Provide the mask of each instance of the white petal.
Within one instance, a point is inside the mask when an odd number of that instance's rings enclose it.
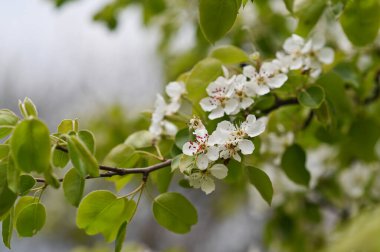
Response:
[[[289,61],[289,68],[292,70],[296,70],[301,68],[303,64],[303,61],[301,57],[298,57],[296,58],[291,59],[290,63]]]
[[[241,162],[241,158],[239,154],[237,153],[236,152],[233,156],[233,157],[236,161]]]
[[[223,121],[219,123],[218,122],[217,129],[217,130],[222,131],[231,132],[236,130],[236,127],[229,121]]]
[[[243,69],[243,74],[247,77],[252,79],[255,75],[256,74],[256,70],[253,66],[249,65],[247,67],[246,65]]]
[[[222,179],[226,177],[228,173],[228,170],[226,166],[222,164],[214,164],[210,169],[211,174],[215,177],[219,179]]]
[[[269,78],[268,85],[272,88],[278,88],[282,86],[287,80],[288,79],[287,75],[283,74],[276,74],[278,75],[273,76],[275,77]]]
[[[177,100],[171,100],[173,101],[169,104],[168,105],[166,109],[166,115],[172,115],[176,113],[180,108],[181,105],[179,101]]]
[[[227,159],[231,157],[230,154],[230,152],[226,149],[222,149],[222,151],[220,153],[220,157],[224,159]]]
[[[260,69],[260,73],[267,74],[271,74],[275,72],[276,71],[276,67],[273,63],[269,62],[264,62],[266,63],[263,63]]]
[[[208,116],[210,120],[213,120],[217,118],[223,117],[224,113],[224,111],[222,107],[218,107],[212,111],[209,115],[210,116]]]
[[[238,142],[238,146],[242,153],[242,154],[246,155],[251,154],[253,153],[254,149],[255,148],[253,142],[249,140],[244,139]]]
[[[209,146],[207,150],[207,153],[206,154],[209,160],[214,161],[216,161],[219,157],[219,148],[215,146]]]
[[[201,183],[201,190],[205,192],[207,194],[208,194],[214,191],[215,189],[215,184],[212,178],[211,178],[207,176],[205,177],[204,177]]]
[[[227,78],[229,78],[229,72],[227,68],[223,65],[222,66],[223,75]]]
[[[200,104],[203,110],[208,112],[213,110],[217,108],[217,106],[213,101],[211,98],[207,97],[205,98],[203,98],[200,102]]]
[[[313,46],[312,47],[314,51],[320,50],[325,44],[325,38],[322,36],[317,36],[319,37],[314,37],[312,38],[312,42]]]
[[[334,51],[330,48],[324,48],[319,51],[318,50],[317,56],[320,62],[321,61],[323,63],[328,64],[332,63],[334,59]]]
[[[246,129],[246,133],[251,137],[255,137],[255,136],[259,135],[265,131],[266,123],[267,122],[267,118],[263,117],[259,119],[258,120],[251,124],[247,125]]]
[[[198,143],[194,142],[187,142],[183,145],[182,150],[182,151],[185,155],[192,156],[196,153],[198,147]]]
[[[196,162],[197,166],[199,169],[203,170],[207,169],[209,161],[208,157],[206,155],[202,153],[197,156]]]
[[[291,37],[287,39],[286,40],[283,46],[284,50],[289,53],[291,53],[297,50],[300,50],[302,45],[304,44],[304,40],[300,36],[293,34],[292,37]]]
[[[239,103],[237,99],[232,98],[227,101],[225,105],[224,110],[228,115],[235,111],[236,109],[239,105]]]
[[[241,108],[244,109],[248,108],[250,106],[254,103],[254,100],[251,98],[246,97],[244,98],[243,98],[240,104]]]
[[[166,91],[167,95],[173,99],[177,100],[186,92],[185,85],[183,82],[170,82],[166,87]]]
[[[264,95],[270,92],[270,90],[268,86],[266,85],[261,84],[259,85],[256,84],[254,87],[255,92],[259,95],[262,96],[260,95]]]
[[[175,136],[178,131],[178,130],[177,126],[172,123],[168,121],[163,121],[163,127],[165,134],[169,135],[170,136]]]
[[[202,177],[201,173],[194,173],[189,176],[189,182],[190,186],[191,186],[195,188],[200,188],[201,186]]]

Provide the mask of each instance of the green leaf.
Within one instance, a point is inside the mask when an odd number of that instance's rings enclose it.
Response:
[[[293,13],[294,0],[284,0],[284,3],[287,9],[290,13]]]
[[[239,7],[237,4],[236,0],[199,0],[199,14],[200,26],[202,31],[206,38],[209,42],[213,43],[223,37],[230,29],[233,25],[237,16]]]
[[[179,168],[181,172],[185,172],[192,169],[195,164],[195,158],[193,156],[181,155],[181,157],[179,161]]]
[[[58,133],[65,134],[70,132],[73,131],[77,132],[79,127],[78,125],[78,121],[77,119],[71,120],[73,119],[66,119],[62,120],[57,129]]]
[[[26,194],[32,189],[36,182],[34,178],[31,175],[25,174],[21,175],[20,178],[19,193],[20,195],[24,195]]]
[[[126,218],[125,207],[125,200],[122,198],[118,198],[112,193],[108,191],[101,190],[97,191],[94,191],[84,197],[79,206],[78,209],[76,221],[78,227],[85,230],[88,235],[94,235],[100,233],[103,235],[108,242],[116,239],[118,232],[119,228],[122,224]]]
[[[13,128],[17,123],[19,119],[12,111],[5,109],[1,109],[0,112],[0,139],[5,137],[11,133],[13,129]]]
[[[56,148],[56,146],[53,147],[52,156],[52,163],[54,167],[57,167],[62,168],[66,167],[66,166],[70,159],[68,153],[60,149]]]
[[[172,172],[179,168],[180,158],[181,160],[182,154],[181,154],[179,155],[178,155],[172,159],[171,166],[171,170]]]
[[[310,87],[305,90],[303,90],[297,94],[297,98],[300,104],[306,107],[308,107],[314,109],[319,108],[323,102],[325,98],[325,94],[323,88],[315,85]]]
[[[211,57],[219,60],[224,64],[236,64],[248,61],[249,59],[246,53],[242,50],[234,46],[230,45],[224,45],[226,46],[221,46],[213,50],[210,55]]]
[[[309,34],[312,29],[316,24],[320,18],[325,9],[326,5],[326,0],[317,0],[319,1],[311,0],[307,0],[309,1],[304,1],[304,3],[301,8],[297,11],[296,15],[299,19],[297,27],[295,33],[296,33],[304,37],[305,37]]]
[[[196,64],[190,73],[186,84],[189,98],[193,101],[195,105],[199,106],[198,104],[201,99],[207,96],[206,89],[209,84],[213,81],[215,81],[218,77],[222,75],[222,65],[220,61],[212,58],[206,58]]]
[[[173,192],[169,192],[160,195],[155,198],[153,204],[153,213],[156,220],[160,225],[171,231],[175,233],[183,234],[189,232],[192,226],[196,224],[198,219],[196,210],[192,204],[182,195],[178,193]]]
[[[0,220],[5,214],[9,213],[8,212],[12,207],[17,198],[17,196],[14,192],[9,189],[7,181],[7,164],[5,163],[0,163],[0,214]]]
[[[85,143],[76,136],[75,135],[71,135],[67,137],[69,155],[73,165],[78,171],[81,176],[84,177],[88,174],[94,177],[98,177],[99,175],[98,163],[97,161],[85,144]]]
[[[78,173],[77,169],[73,168],[72,167],[66,174],[63,181],[63,189],[65,197],[73,206],[78,207],[79,204],[81,199],[82,199],[85,182],[85,179]]]
[[[50,166],[48,170],[44,172],[44,176],[46,183],[54,188],[58,189],[60,187],[60,183],[57,177],[53,172],[51,167]]]
[[[135,154],[135,150],[132,146],[124,144],[119,144],[110,151],[110,152],[105,158],[103,163],[106,165],[110,166],[119,167],[129,168],[134,166],[138,161],[140,157],[137,152]]]
[[[0,144],[0,160],[4,159],[4,158],[8,157],[10,149],[8,144]]]
[[[78,132],[78,136],[81,141],[85,144],[88,150],[94,155],[95,153],[95,138],[92,132],[91,132],[87,130],[82,130]]]
[[[342,15],[341,14],[340,22],[346,35],[353,44],[357,46],[364,46],[371,43],[376,39],[380,26],[380,2],[377,0],[367,0],[363,1],[355,0],[350,0],[347,4]]]
[[[126,234],[127,228],[127,222],[125,221],[120,227],[118,231],[115,243],[115,252],[120,252],[122,249]]]
[[[13,232],[13,226],[14,212],[13,207],[7,217],[3,220],[2,225],[2,236],[4,245],[8,248],[11,249],[11,240]]]
[[[22,103],[19,99],[19,106],[21,114],[26,118],[31,117],[38,117],[38,113],[36,107],[32,101],[32,100],[27,97],[26,97]]]
[[[270,179],[266,173],[260,169],[253,167],[247,167],[249,181],[250,181],[252,185],[254,185],[261,195],[266,202],[270,205],[272,200],[273,194],[273,187]]]
[[[133,200],[129,200],[125,198],[125,202],[124,217],[125,217],[124,220],[125,220],[129,223],[130,223],[136,211],[137,207],[137,203]]]
[[[18,233],[21,237],[30,237],[34,236],[37,232],[41,230],[45,223],[46,215],[45,207],[40,203],[32,203],[23,208],[20,212],[17,217],[16,224],[16,229]]]
[[[9,189],[13,191],[13,192],[17,194],[19,192],[20,176],[20,170],[18,169],[17,168],[14,163],[13,158],[10,157],[8,160],[7,178],[8,184]]]
[[[190,137],[191,135],[189,131],[189,127],[188,129],[187,127],[183,129],[179,131],[178,131],[175,137],[175,144],[181,151],[183,146],[183,145],[190,140]]]
[[[37,203],[37,198],[30,196],[22,196],[24,197],[20,197],[16,205],[15,206],[15,213],[14,211],[15,223],[16,223],[18,217],[21,211],[27,206],[34,203]]]
[[[149,131],[143,130],[141,131],[139,131],[132,134],[125,140],[124,144],[129,145],[137,149],[139,148],[143,148],[152,146],[152,142],[153,140],[152,135]]]
[[[168,188],[169,188],[170,184],[173,174],[170,167],[166,167],[155,172],[150,175],[153,181],[156,185],[159,192],[162,193],[167,192]]]
[[[296,144],[292,144],[294,145],[288,147],[283,154],[281,162],[281,166],[288,178],[294,182],[301,185],[308,186],[310,179],[310,174],[305,165],[306,163],[306,154],[302,147]]]
[[[46,125],[41,121],[35,118],[27,119],[19,123],[16,127],[10,142],[11,151],[14,158],[15,163],[17,167],[23,171],[28,173],[34,171],[42,173],[48,169],[50,164],[50,140],[49,131]]]

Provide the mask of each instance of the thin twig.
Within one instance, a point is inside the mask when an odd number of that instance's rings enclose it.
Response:
[[[262,110],[261,112],[265,114],[268,114],[273,111],[283,106],[289,105],[293,105],[298,104],[298,100],[296,98],[292,98],[285,100],[281,100],[283,99],[276,98],[276,100],[275,104],[271,107],[267,109]]]

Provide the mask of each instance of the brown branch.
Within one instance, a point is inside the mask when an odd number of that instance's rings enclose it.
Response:
[[[121,176],[129,174],[142,174],[143,176],[142,178],[144,182],[146,182],[148,177],[151,172],[164,168],[170,165],[171,165],[172,160],[170,159],[165,161],[148,167],[140,168],[118,168],[101,165],[99,167],[100,171],[101,170],[109,171],[108,172],[100,174],[99,177],[87,176],[86,175],[85,179],[91,179],[103,177]],[[36,182],[42,183],[46,183],[46,180],[42,178],[35,178]],[[61,178],[57,180],[61,182],[64,180]]]
[[[277,98],[276,97],[276,101],[274,105],[267,109],[262,110],[261,112],[265,114],[268,114],[273,111],[283,106],[290,105],[292,105],[299,104],[297,99],[295,98],[291,98],[284,100]]]

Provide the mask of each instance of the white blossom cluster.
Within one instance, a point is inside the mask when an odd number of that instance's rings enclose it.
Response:
[[[166,102],[163,96],[159,94],[157,94],[155,105],[155,109],[152,115],[151,124],[149,128],[149,131],[152,135],[154,139],[159,139],[163,135],[173,136],[177,133],[178,129],[176,125],[165,119],[165,116],[173,115],[180,109],[181,103],[181,98],[186,92],[185,84],[182,82],[171,82],[167,85],[165,90],[170,99],[170,103],[166,103]]]
[[[224,160],[232,158],[240,162],[241,160],[239,153],[246,155],[252,154],[254,150],[254,143],[249,139],[255,137],[264,132],[266,125],[266,118],[261,118],[257,120],[254,115],[248,115],[245,121],[239,125],[234,125],[228,121],[223,121],[218,124],[216,130],[210,135],[201,121],[197,118],[190,120],[190,128],[194,129],[195,140],[184,143],[182,150],[185,155],[194,157],[195,165],[190,165],[180,171],[188,175],[190,185],[196,188],[201,188],[207,195],[216,189],[213,178],[223,179],[227,176],[228,170],[224,164],[216,163],[219,160]]]
[[[271,61],[258,64],[258,67],[248,65],[243,68],[243,73],[229,77],[225,70],[225,76],[221,77],[210,83],[206,90],[209,97],[201,99],[200,104],[203,110],[210,113],[208,117],[212,120],[227,115],[235,115],[241,111],[246,109],[254,103],[253,97],[261,96],[269,93],[271,89],[280,88],[288,79],[287,73],[291,70],[301,70],[309,73],[311,77],[315,78],[322,72],[322,64],[331,64],[334,58],[334,51],[330,48],[324,47],[324,41],[321,39],[313,39],[306,41],[298,35],[293,35],[286,40],[283,46],[284,51],[276,53],[277,58]]]

